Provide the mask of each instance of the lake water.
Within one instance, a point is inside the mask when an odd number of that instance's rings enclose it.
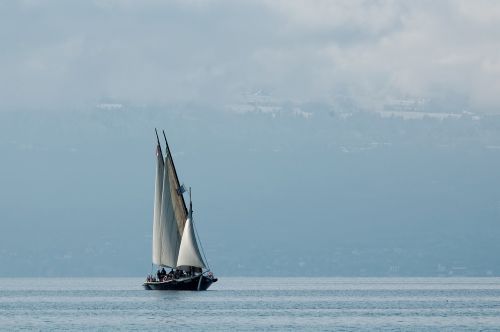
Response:
[[[468,331],[500,331],[500,278],[228,278],[222,277],[207,292],[188,292],[146,291],[141,288],[141,278],[82,278],[0,279],[0,329],[5,330],[156,330],[165,329],[201,331],[212,330],[302,330],[319,331],[326,330],[386,330],[425,331],[429,330]]]

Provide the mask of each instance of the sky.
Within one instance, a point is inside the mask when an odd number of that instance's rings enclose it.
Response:
[[[101,100],[146,104],[195,101],[223,105],[247,91],[263,90],[285,100],[333,102],[339,95],[351,97],[361,107],[368,109],[380,108],[390,98],[421,98],[443,100],[460,96],[467,107],[485,112],[498,112],[499,96],[496,88],[500,83],[500,56],[497,50],[500,31],[500,4],[495,1],[322,1],[140,1],[79,1],[73,2],[28,0],[24,1],[1,1],[0,6],[1,51],[0,56],[0,105],[2,110],[16,108],[44,109],[93,104]]]
[[[500,276],[500,94],[500,54],[497,50],[500,30],[500,4],[494,1],[134,1],[33,1],[0,2],[0,276],[144,276],[151,271],[151,240],[156,149],[155,128],[165,129],[181,181],[193,189],[195,222],[210,264],[216,275],[292,276]]]

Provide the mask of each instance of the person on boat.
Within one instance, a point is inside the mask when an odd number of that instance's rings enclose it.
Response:
[[[161,280],[161,272],[158,268],[157,272],[157,276],[158,280]]]

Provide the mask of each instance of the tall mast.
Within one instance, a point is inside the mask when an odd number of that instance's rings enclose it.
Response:
[[[192,202],[191,191],[191,187],[189,187],[189,192],[190,206],[189,211],[191,214],[191,219],[192,217],[192,212],[193,214],[192,207]]]
[[[164,130],[162,130],[166,145],[166,151],[168,156],[169,156],[172,163],[173,169],[177,187],[176,189],[177,191],[180,187],[180,183],[177,174],[175,166],[172,155],[170,151],[169,147]],[[185,202],[182,192],[180,194],[183,204],[184,210],[187,216],[188,213]]]

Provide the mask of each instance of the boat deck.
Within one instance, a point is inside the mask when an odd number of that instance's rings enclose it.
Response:
[[[202,275],[181,278],[177,279],[172,279],[164,281],[146,281],[143,285],[145,289],[150,290],[194,290],[192,291],[201,290],[207,290],[211,285],[213,283],[217,281],[217,278],[212,278]]]

